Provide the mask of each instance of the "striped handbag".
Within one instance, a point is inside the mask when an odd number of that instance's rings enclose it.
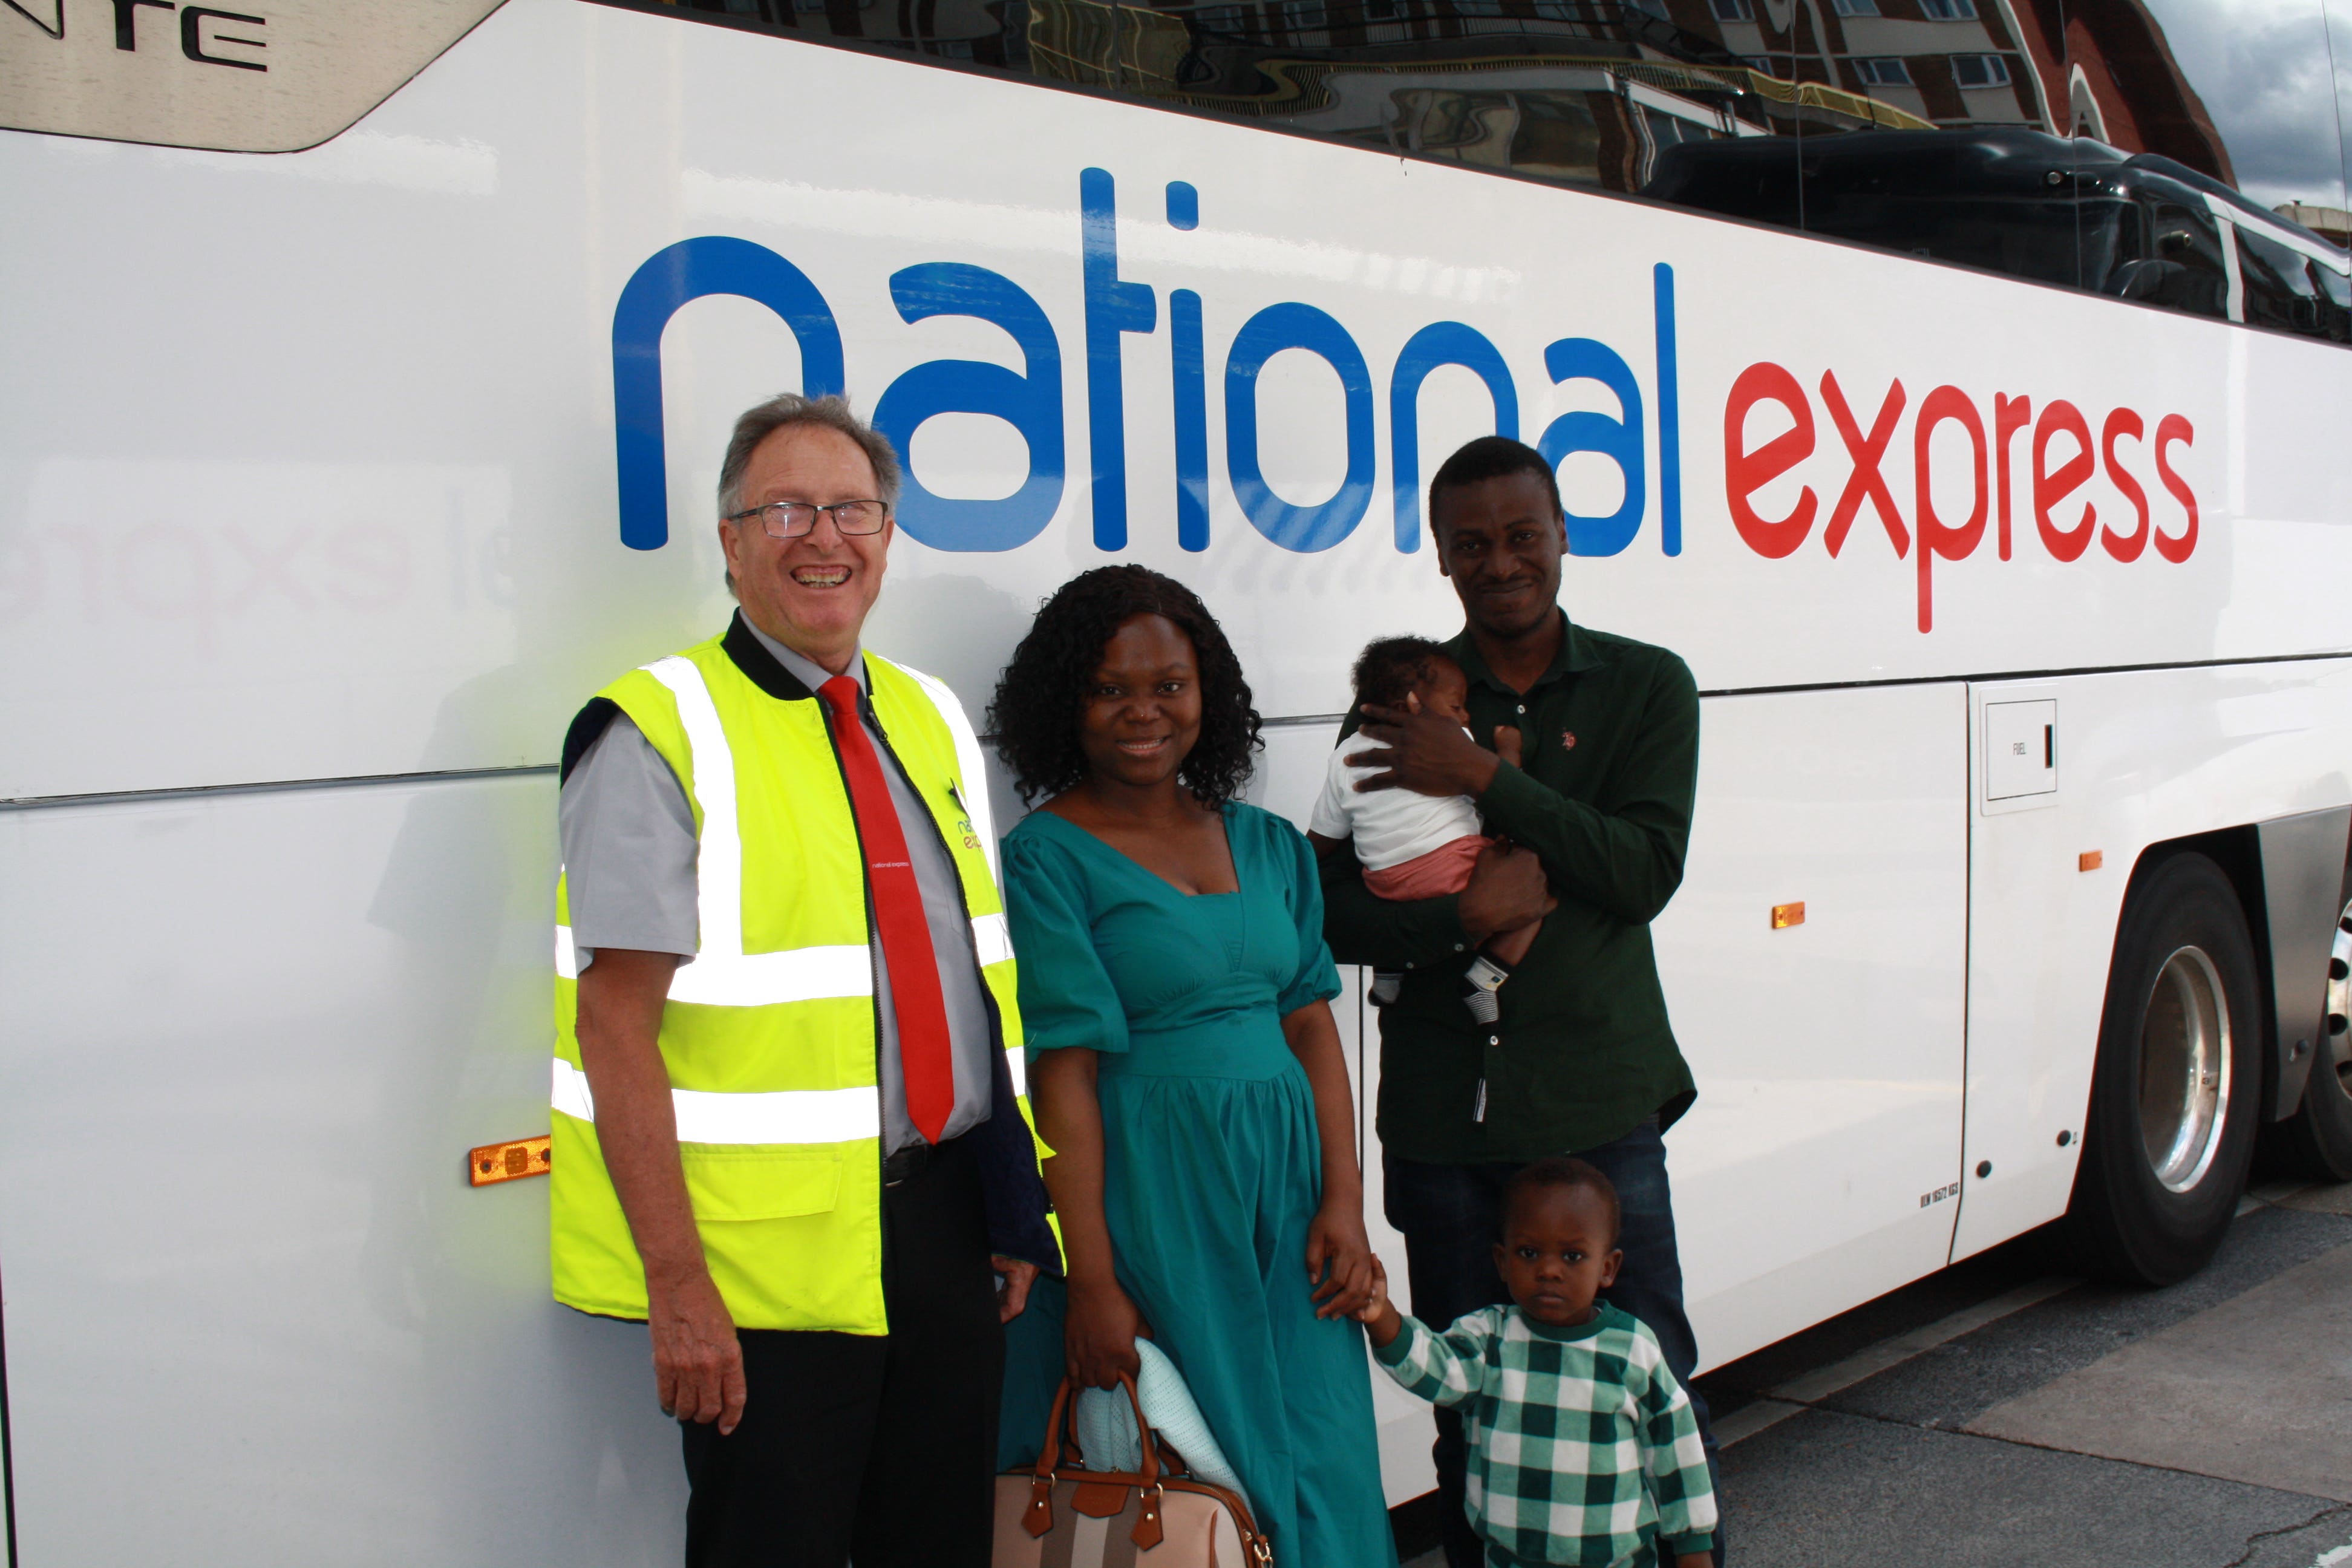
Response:
[[[1184,1476],[1182,1458],[1147,1424],[1133,1378],[1121,1374],[1142,1437],[1140,1470],[1132,1472],[1087,1470],[1070,1426],[1072,1390],[1066,1378],[1055,1394],[1045,1447],[1034,1468],[1010,1470],[997,1479],[992,1568],[1273,1568],[1274,1553],[1242,1499],[1231,1490]]]

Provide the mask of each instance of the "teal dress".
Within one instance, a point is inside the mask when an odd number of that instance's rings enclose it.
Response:
[[[1309,845],[1285,820],[1239,803],[1223,812],[1239,891],[1190,897],[1084,830],[1045,811],[1027,816],[1003,842],[1005,894],[1019,968],[1021,1013],[1030,1053],[1080,1047],[1099,1052],[1098,1089],[1106,1145],[1105,1205],[1120,1282],[1183,1377],[1237,1474],[1282,1568],[1387,1568],[1397,1561],[1383,1500],[1364,1335],[1353,1321],[1316,1319],[1305,1263],[1308,1227],[1321,1198],[1321,1159],[1312,1090],[1280,1027],[1285,1016],[1340,989],[1324,939],[1318,879]],[[1047,1279],[1009,1331],[1001,1458],[1005,1467],[1034,1461],[1063,1362],[1063,1289]]]

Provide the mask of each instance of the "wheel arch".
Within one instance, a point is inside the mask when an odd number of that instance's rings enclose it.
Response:
[[[2312,1062],[2324,1015],[2326,970],[2336,918],[2352,892],[2352,805],[2200,832],[2148,844],[2139,852],[2121,907],[2127,908],[2148,877],[2167,861],[2185,853],[2203,854],[2221,869],[2233,889],[2252,941],[2262,1003],[2262,1121],[2279,1121],[2295,1111]]]

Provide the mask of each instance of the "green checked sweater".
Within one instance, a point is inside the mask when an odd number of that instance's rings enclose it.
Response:
[[[1651,1568],[1660,1557],[1709,1549],[1717,1510],[1691,1405],[1647,1326],[1604,1302],[1591,1322],[1566,1330],[1529,1321],[1517,1307],[1491,1307],[1464,1316],[1441,1336],[1408,1315],[1400,1334],[1374,1356],[1399,1384],[1416,1395],[1462,1411],[1470,1451],[1465,1508],[1494,1564],[1559,1563],[1609,1568]]]

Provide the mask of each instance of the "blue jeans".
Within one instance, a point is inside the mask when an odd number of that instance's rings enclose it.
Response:
[[[1406,1240],[1409,1280],[1415,1316],[1440,1331],[1464,1314],[1510,1300],[1492,1258],[1500,1236],[1500,1197],[1517,1163],[1438,1164],[1390,1155],[1384,1161],[1384,1207],[1387,1218]],[[1664,1146],[1654,1117],[1611,1142],[1574,1152],[1606,1175],[1617,1190],[1622,1214],[1622,1268],[1605,1298],[1651,1328],[1669,1366],[1689,1394],[1713,1477],[1718,1469],[1707,1405],[1689,1382],[1696,1359],[1696,1341],[1685,1313]],[[1441,1407],[1434,1412],[1438,1435],[1433,1449],[1448,1568],[1482,1568],[1486,1555],[1463,1509],[1467,1451],[1460,1415]],[[1724,1562],[1724,1533],[1718,1522],[1713,1559]]]

